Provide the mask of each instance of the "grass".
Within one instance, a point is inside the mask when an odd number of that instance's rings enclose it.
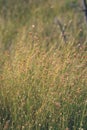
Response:
[[[87,66],[86,59],[87,53],[86,48],[87,44],[86,37],[86,26],[83,19],[83,14],[79,13],[78,10],[76,11],[77,8],[71,8],[71,2],[68,0],[67,1],[61,0],[60,4],[55,0],[51,2],[48,0],[44,0],[40,1],[38,0],[22,2],[18,1],[10,0],[4,3],[0,0],[0,6],[1,4],[0,12],[1,10],[0,19],[0,35],[1,39],[0,44],[0,130],[87,130]],[[60,25],[55,22],[55,18],[59,20],[64,30],[64,33],[66,37],[66,44],[61,33]],[[73,1],[76,6],[80,3]]]

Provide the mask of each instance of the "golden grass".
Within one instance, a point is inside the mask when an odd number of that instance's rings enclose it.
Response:
[[[60,1],[54,0],[55,1],[46,0],[38,1],[40,0],[26,1],[15,1],[9,0],[6,4],[1,0],[0,3],[0,130],[82,130],[80,129],[87,130],[87,53],[86,48],[87,44],[86,39],[86,31],[84,22],[82,14],[77,11],[76,8],[72,8],[71,5],[72,4],[69,0],[65,1],[64,0]],[[54,21],[57,17],[61,24],[63,29],[65,29],[66,41],[66,45],[61,31],[59,25]],[[75,0],[73,4],[76,4]]]
[[[86,128],[81,124],[85,125],[86,119],[86,106],[85,104],[87,96],[86,89],[87,91],[86,85],[87,81],[86,80],[86,56],[85,45],[81,45],[81,46],[77,48],[72,44],[67,44],[65,45],[61,44],[57,49],[55,44],[51,46],[48,51],[43,46],[42,42],[38,37],[38,36],[33,36],[34,42],[32,46],[32,35],[33,35],[30,31],[26,39],[27,31],[25,27],[23,33],[19,31],[14,48],[10,55],[8,51],[3,54],[4,58],[4,62],[2,68],[2,72],[0,75],[0,104],[1,108],[0,112],[1,124],[1,129],[5,125],[8,120],[10,120],[10,129],[14,129],[18,130],[21,129],[34,130],[49,129],[56,130],[57,128],[63,130],[68,128],[72,129],[80,128],[80,126]]]

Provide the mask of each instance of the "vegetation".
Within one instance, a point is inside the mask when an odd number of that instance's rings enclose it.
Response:
[[[87,130],[87,67],[87,59],[86,61],[87,51],[86,47],[87,45],[87,36],[86,25],[84,19],[84,13],[79,11],[80,2],[73,0],[72,1],[68,0],[61,0],[60,2],[57,0],[17,0],[0,0],[0,130]]]

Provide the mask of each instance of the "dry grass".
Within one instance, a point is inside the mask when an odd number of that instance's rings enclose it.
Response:
[[[69,21],[68,26],[62,23],[65,28],[65,35],[67,36],[67,40],[66,45],[62,37],[61,32],[59,28],[57,30],[57,25],[51,22],[55,16],[57,12],[57,7],[56,0],[52,3],[48,0],[48,4],[44,1],[45,7],[41,2],[39,6],[35,0],[36,4],[31,3],[32,14],[30,24],[28,20],[23,26],[23,21],[19,24],[15,23],[15,17],[11,18],[11,16],[6,23],[6,29],[2,16],[0,25],[1,29],[0,34],[1,38],[0,47],[0,104],[0,129],[3,130],[79,130],[81,129],[86,130],[87,128],[87,83],[87,62],[86,58],[87,54],[86,47],[86,36],[85,29],[83,32],[83,26],[80,22],[76,17],[78,15],[75,15],[75,21],[71,20]],[[64,11],[66,10],[67,17],[64,22],[68,22],[68,17],[73,16],[73,13],[68,11],[67,6],[67,1]],[[59,13],[64,15],[64,12],[62,12],[60,7],[58,7]],[[54,14],[50,15],[50,3],[53,13]],[[65,2],[61,0],[61,6]],[[43,23],[47,20],[48,18],[48,23]],[[10,5],[8,11],[8,13],[10,9]],[[49,14],[45,16],[45,13]],[[44,12],[46,10],[47,8],[47,12]],[[21,16],[21,14],[17,16]],[[35,22],[36,16],[37,18]]]
[[[86,92],[87,88],[86,87],[86,56],[85,45],[80,46],[82,47],[77,48],[72,44],[62,45],[58,48],[54,45],[51,46],[48,51],[41,45],[41,40],[36,36],[34,36],[35,40],[32,46],[32,35],[33,34],[29,33],[29,40],[27,40],[26,35],[26,29],[23,28],[23,34],[19,32],[14,49],[11,56],[8,51],[4,53],[4,60],[2,72],[0,75],[0,84],[1,84],[0,88],[1,102],[0,101],[1,109],[1,129],[3,126],[3,124],[6,124],[7,120],[11,120],[10,129],[25,129],[29,130],[34,129],[38,130],[41,129],[50,129],[54,130],[59,129],[63,130],[69,128],[74,130],[80,127],[80,124],[85,130],[86,116],[86,98],[87,100]]]

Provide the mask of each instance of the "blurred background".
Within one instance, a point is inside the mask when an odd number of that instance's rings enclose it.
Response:
[[[59,20],[61,24],[63,30],[65,31],[67,39],[71,39],[70,38],[75,36],[80,37],[81,40],[84,40],[86,32],[85,26],[86,28],[86,23],[84,15],[84,12],[81,10],[83,9],[82,2],[74,0],[65,0],[67,1],[61,0],[62,1],[56,0],[7,0],[0,0],[0,45],[2,49],[2,50],[7,49],[12,45],[14,40],[16,37],[18,32],[24,28],[26,28],[27,31],[32,31],[32,30],[40,35],[40,37],[44,37],[44,41],[46,38],[46,43],[51,44],[50,41],[54,42],[58,42],[58,37],[61,33],[60,25],[57,22],[57,20]]]

